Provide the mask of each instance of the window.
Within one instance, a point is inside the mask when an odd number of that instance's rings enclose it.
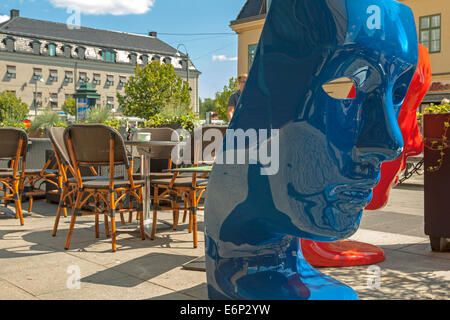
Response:
[[[101,83],[101,75],[99,74],[93,74],[93,84],[98,85],[102,84]]]
[[[420,17],[420,43],[428,48],[430,53],[436,53],[441,51],[441,14],[436,15]]]
[[[255,44],[253,45],[249,45],[248,54],[248,69],[249,71],[251,67],[256,53],[257,45]]]
[[[106,107],[109,109],[113,109],[114,107],[114,97],[108,96],[107,99],[107,103]]]
[[[7,78],[10,79],[15,79],[16,77],[16,67],[14,66],[7,66]]]
[[[50,96],[50,108],[53,109],[58,109],[58,94],[56,93],[52,93]]]
[[[106,84],[108,86],[113,86],[114,84],[114,76],[112,75],[107,75],[107,79]]]
[[[108,49],[106,49],[102,51],[102,55],[103,61],[113,63],[111,62],[115,62],[115,54],[112,50]]]
[[[49,81],[56,82],[58,81],[58,71],[56,70],[50,70],[50,74]]]
[[[80,72],[79,75],[79,81],[86,82],[88,81],[87,73],[85,72]]]
[[[144,54],[140,56],[142,57],[141,58],[142,64],[146,65],[148,64],[148,60],[149,56],[145,54]]]
[[[73,72],[71,71],[66,71],[65,73],[65,77],[64,81],[67,83],[73,83]]]
[[[120,76],[119,79],[119,86],[123,87],[126,83],[126,77],[124,76]]]
[[[38,80],[42,79],[42,69],[38,68],[34,68],[33,75],[33,80]]]
[[[51,44],[48,45],[49,55],[50,56],[56,56],[56,45],[51,43]]]

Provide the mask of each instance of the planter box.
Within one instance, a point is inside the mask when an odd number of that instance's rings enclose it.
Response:
[[[425,190],[425,233],[429,236],[433,251],[444,251],[447,244],[446,238],[450,238],[450,148],[444,150],[445,154],[441,168],[437,171],[432,172],[428,169],[439,164],[438,160],[441,159],[440,152],[431,149],[430,140],[437,140],[441,141],[445,132],[444,122],[450,121],[450,113],[445,114],[428,114],[424,115],[424,136],[426,140],[424,153],[425,171],[425,182],[424,186]],[[450,128],[445,136],[450,143]]]

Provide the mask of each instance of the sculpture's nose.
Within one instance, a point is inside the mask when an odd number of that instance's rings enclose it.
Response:
[[[397,118],[392,103],[386,103],[387,99],[382,95],[372,93],[367,98],[362,105],[360,117],[360,124],[358,130],[356,142],[353,152],[356,161],[360,162],[375,161],[383,162],[397,159],[403,151],[404,144],[401,132],[397,122]]]

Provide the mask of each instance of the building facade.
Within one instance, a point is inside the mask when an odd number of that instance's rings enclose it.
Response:
[[[450,1],[444,0],[398,0],[410,7],[414,14],[416,22],[419,41],[429,49],[432,66],[432,84],[428,94],[424,99],[424,103],[440,103],[444,97],[450,99],[450,37]],[[238,35],[238,74],[247,73],[251,66],[256,49],[265,21],[268,8],[270,8],[270,0],[247,0],[236,20],[232,21],[230,26]],[[352,85],[351,81],[338,81],[324,87],[329,94],[335,97],[341,98],[346,97],[349,92]]]
[[[101,97],[98,104],[120,114],[120,107],[115,94],[124,92],[124,86],[130,76],[134,75],[134,67],[138,64],[142,66],[154,60],[173,65],[177,74],[186,81],[188,74],[191,91],[191,108],[195,113],[199,113],[198,81],[200,73],[186,56],[157,38],[157,33],[151,32],[148,36],[80,27],[80,28],[64,24],[25,18],[20,17],[19,10],[11,10],[10,20],[0,24],[0,90],[13,92],[30,106],[32,116],[45,109],[60,110],[66,99],[76,91],[82,80],[92,83]]]

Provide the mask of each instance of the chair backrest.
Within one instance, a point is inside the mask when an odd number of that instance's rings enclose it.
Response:
[[[28,145],[28,139],[27,134],[24,130],[16,128],[0,128],[0,158],[8,159],[12,159],[16,157],[19,145],[19,142],[22,138],[23,142],[22,147],[20,154],[20,157],[24,159],[26,158],[26,154]]]
[[[203,152],[207,146],[208,146],[212,143],[218,143],[221,147],[222,141],[226,134],[227,126],[207,125],[195,129],[191,134],[190,137],[191,159],[192,163],[198,163],[197,159],[199,157],[203,158],[203,154],[198,154]],[[205,138],[205,134],[210,130],[215,130],[220,132],[222,140],[218,141],[214,141],[214,139],[211,141],[207,141]],[[201,144],[197,146],[194,140],[197,135],[201,140]],[[215,159],[201,159],[204,161],[212,161]],[[213,132],[213,136],[216,136],[217,132]],[[210,156],[214,157],[216,156],[214,153]],[[199,148],[201,145],[201,149]]]
[[[151,141],[179,141],[179,136],[176,130],[169,128],[142,128],[133,136],[136,141],[139,133],[151,133]],[[172,158],[172,154],[173,146],[152,146],[150,154],[152,160],[153,159],[169,160]]]
[[[70,157],[64,141],[64,134],[65,128],[59,127],[55,127],[53,128],[49,128],[47,132],[53,146],[55,150],[54,150],[58,155],[61,160],[66,165],[70,164]]]
[[[89,124],[87,125],[74,125],[65,129],[64,136],[65,144],[70,155],[69,139],[72,142],[75,159],[71,158],[72,162],[76,160],[79,166],[90,166],[97,165],[104,166],[109,165],[110,157],[110,138],[114,138],[114,165],[125,165],[128,169],[130,165],[123,138],[118,131],[108,126],[99,124]]]

